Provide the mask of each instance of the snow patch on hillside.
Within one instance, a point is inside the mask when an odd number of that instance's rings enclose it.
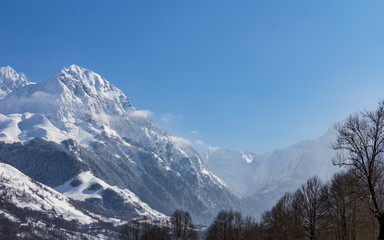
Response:
[[[0,215],[2,215],[6,218],[13,222],[21,222],[19,218],[16,217],[12,214],[7,211],[5,211],[1,209],[0,210]]]
[[[22,114],[12,114],[6,115],[0,114],[0,141],[3,141],[7,143],[18,142],[24,142],[30,140],[34,138],[42,138],[46,140],[60,143],[62,141],[71,138],[68,134],[60,130],[56,127],[44,116],[40,114],[36,113],[31,113],[27,112]]]
[[[112,190],[123,198],[126,203],[131,204],[135,206],[136,212],[139,216],[145,216],[150,217],[157,220],[166,219],[167,217],[163,214],[150,208],[147,204],[143,202],[133,193],[127,189],[123,189],[116,186],[112,186],[100,179],[95,177],[90,171],[80,173],[78,176],[77,176],[62,185],[55,188],[58,191],[70,198],[75,200],[84,201],[87,199],[102,199],[103,191],[107,189]]]
[[[5,193],[8,199],[18,207],[23,208],[27,208],[32,210],[44,212],[48,211],[57,217],[61,216],[67,221],[76,220],[83,224],[88,224],[96,222],[96,220],[76,209],[70,202],[68,198],[53,189],[36,182],[10,165],[4,163],[0,163],[0,177],[2,185],[5,186],[6,191],[0,190],[4,195]]]

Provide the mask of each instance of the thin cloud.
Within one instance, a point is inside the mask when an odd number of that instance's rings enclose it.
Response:
[[[208,150],[210,151],[214,151],[219,149],[219,147],[213,146],[208,146]]]
[[[171,138],[171,139],[174,143],[175,144],[180,146],[181,144],[181,146],[186,145],[192,145],[192,143],[187,139],[180,137],[174,136],[169,137]]]
[[[198,135],[200,133],[196,130],[194,130],[190,131],[191,134]]]
[[[173,114],[169,113],[164,113],[166,114],[161,114],[161,120],[166,123],[167,123],[174,119],[175,117]]]
[[[154,114],[150,111],[146,110],[136,110],[132,112],[131,115],[132,116],[138,118],[148,118],[152,116]]]

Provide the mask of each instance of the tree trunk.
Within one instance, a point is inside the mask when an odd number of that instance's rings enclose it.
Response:
[[[379,232],[378,240],[384,240],[384,214],[382,213],[380,213],[377,217],[380,227],[380,234]]]
[[[310,240],[316,240],[315,233],[315,229],[313,228],[315,227],[311,228],[310,235]]]

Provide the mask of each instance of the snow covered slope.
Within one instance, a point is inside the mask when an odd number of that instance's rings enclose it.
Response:
[[[8,94],[2,101],[0,107],[0,113],[5,115],[17,113],[22,115],[10,115],[7,121],[12,122],[17,124],[18,129],[13,129],[27,137],[13,140],[18,141],[24,141],[35,137],[39,137],[59,142],[63,139],[73,138],[80,143],[88,143],[93,140],[94,135],[103,132],[110,134],[116,134],[115,130],[125,130],[127,125],[132,124],[136,115],[140,115],[140,111],[136,111],[131,105],[127,97],[119,90],[104,79],[99,75],[88,70],[73,65],[68,68],[64,68],[56,75],[38,84],[30,85],[12,94]],[[35,132],[30,134],[24,133],[32,130]],[[56,135],[58,139],[50,139]],[[120,123],[123,119],[128,121],[126,122]],[[53,130],[53,134],[49,135]]]
[[[242,152],[229,149],[218,148],[216,149],[211,149],[201,154],[202,159],[204,160],[209,170],[221,179],[232,189],[238,194],[242,196],[248,196],[255,192],[255,189],[262,187],[265,183],[265,179],[268,172],[264,168],[262,164],[258,164],[258,157],[256,154],[249,152]],[[256,165],[259,167],[252,167]]]
[[[246,201],[252,206],[250,209],[254,209],[254,215],[259,216],[266,210],[270,209],[284,193],[294,191],[312,176],[316,175],[325,180],[329,178],[340,169],[331,163],[335,153],[330,147],[336,138],[335,130],[332,126],[323,136],[315,140],[309,140],[303,141],[285,149],[278,150],[274,150],[260,156],[252,154],[247,154],[252,157],[252,161],[247,160],[241,152],[225,149],[218,149],[210,150],[202,154],[210,170],[230,186],[237,190],[239,194],[247,197]]]
[[[5,96],[14,90],[20,87],[30,84],[27,79],[23,73],[17,73],[14,69],[9,66],[5,66],[7,67],[1,67],[0,70],[0,99],[4,98]]]
[[[57,218],[61,217],[65,220],[69,221],[76,220],[83,224],[89,224],[97,222],[97,219],[93,218],[88,214],[77,209],[66,196],[63,195],[56,191],[33,180],[10,165],[4,163],[0,163],[0,174],[1,184],[0,195],[10,203],[12,203],[19,208],[28,208],[35,211],[45,212]],[[12,215],[12,212],[7,214]],[[14,217],[15,221],[18,218]]]
[[[7,94],[0,102],[0,140],[10,144],[14,142],[21,142],[27,144],[31,140],[37,138],[62,144],[80,162],[86,165],[93,175],[111,185],[129,189],[151,207],[166,214],[170,214],[176,209],[181,208],[190,212],[197,222],[207,222],[221,209],[242,209],[241,200],[205,167],[199,155],[193,148],[176,137],[170,135],[156,125],[151,119],[147,111],[139,110],[133,107],[127,97],[118,89],[99,75],[86,69],[73,65],[63,69],[55,75],[39,83],[22,87]],[[45,178],[44,184],[54,187],[58,187],[58,182],[51,178]],[[45,176],[39,169],[34,169],[34,176]],[[18,167],[30,168],[27,164],[19,162]],[[72,172],[80,171],[80,167]],[[14,158],[8,153],[8,158]]]
[[[92,204],[96,207],[99,207],[103,209],[108,209],[116,215],[127,220],[134,217],[138,217],[142,218],[145,217],[156,220],[167,220],[166,216],[152,209],[146,204],[141,201],[136,195],[127,189],[123,189],[118,187],[109,185],[100,179],[96,178],[91,172],[87,171],[82,173],[60,186],[56,187],[55,189],[71,199],[83,202],[87,202],[87,204]]]
[[[306,180],[315,175],[326,181],[330,179],[333,174],[341,169],[337,166],[332,165],[332,161],[336,153],[330,146],[336,140],[336,133],[334,127],[331,127],[323,136],[315,140],[309,140],[300,142],[286,149],[272,151],[262,156],[264,161],[278,162],[281,166],[277,171],[273,172],[264,187],[260,189],[254,194],[246,199],[250,203],[255,212],[254,215],[259,216],[266,210],[270,209],[285,192],[292,192],[305,183]]]
[[[79,202],[68,197],[55,190],[32,179],[12,166],[8,164],[0,162],[0,232],[3,239],[56,239],[60,240],[75,239],[118,239],[118,234],[121,225],[126,223],[132,216],[127,214],[121,218],[106,217],[100,214],[100,210],[82,207]],[[150,219],[163,220],[167,217],[151,209],[131,193],[129,199],[125,198],[125,205],[134,205],[133,211],[138,210],[142,211],[134,214],[134,217],[139,217],[143,214]],[[82,184],[94,182],[93,184],[100,182],[107,192],[109,188],[116,190],[116,188],[109,186],[87,173],[82,173],[80,178],[89,181]],[[85,194],[96,191],[95,186],[93,188],[85,190]],[[111,190],[107,193],[112,196],[113,190]],[[126,191],[118,190],[128,196]]]

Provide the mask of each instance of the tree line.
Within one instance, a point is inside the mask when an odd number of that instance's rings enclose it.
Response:
[[[176,210],[172,215],[169,221],[153,221],[149,219],[145,219],[136,218],[131,220],[128,224],[124,225],[120,232],[120,239],[125,240],[169,240],[173,239],[194,240],[198,239],[197,231],[193,223],[189,212],[181,210]]]
[[[348,171],[335,174],[329,183],[323,183],[317,176],[310,179],[294,193],[286,193],[275,205],[272,209],[264,213],[261,220],[261,225],[262,239],[306,239],[315,240],[319,239],[340,240],[367,239],[375,239],[379,231],[379,226],[374,215],[370,210],[372,203],[371,199],[366,197],[360,185],[360,180],[353,171]]]

